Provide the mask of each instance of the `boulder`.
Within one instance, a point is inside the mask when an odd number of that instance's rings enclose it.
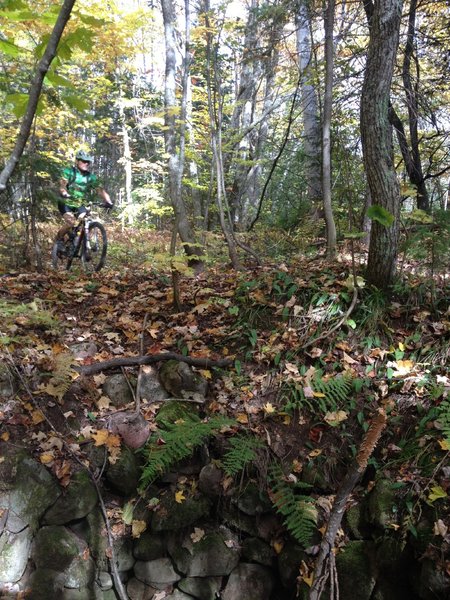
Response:
[[[121,374],[116,374],[107,377],[103,385],[103,391],[110,399],[113,406],[120,408],[134,401],[133,394],[130,388],[129,382],[125,376]]]
[[[15,583],[19,581],[24,573],[27,565],[32,538],[32,535],[29,527],[28,527],[17,533],[12,533],[5,529],[0,535],[0,588],[2,583]]]
[[[64,492],[47,512],[44,516],[43,523],[47,525],[62,525],[84,517],[91,512],[98,502],[98,497],[96,489],[87,471],[85,470],[80,470],[72,476],[72,479]]]
[[[168,360],[162,366],[160,370],[160,380],[166,391],[176,398],[180,398],[191,397],[194,393],[204,398],[207,394],[208,384],[206,379],[195,373],[191,367],[185,363],[174,360]]]
[[[223,528],[219,531],[206,533],[198,542],[193,542],[189,534],[184,538],[181,544],[176,544],[173,539],[169,545],[169,550],[178,571],[189,577],[216,577],[229,575],[239,562],[240,556],[240,549],[238,537],[228,530]]]
[[[240,563],[232,572],[228,580],[226,587],[221,596],[222,600],[237,600],[245,598],[245,600],[269,600],[274,584],[273,574],[267,569],[259,565],[247,563]]]
[[[136,491],[139,483],[140,473],[140,469],[138,459],[132,450],[126,446],[123,446],[117,461],[113,464],[108,464],[106,472],[106,479],[116,491],[126,496],[134,494]]]
[[[169,585],[173,584],[180,580],[181,576],[176,572],[170,559],[168,558],[162,558],[151,561],[137,561],[134,568],[134,572],[137,579],[157,589],[164,589]]]

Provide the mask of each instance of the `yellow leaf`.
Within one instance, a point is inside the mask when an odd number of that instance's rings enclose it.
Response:
[[[283,414],[283,424],[289,426],[291,424],[291,420],[292,420],[290,415],[289,414],[285,414],[284,416]]]
[[[280,554],[283,549],[284,545],[284,542],[281,540],[275,540],[273,543],[273,547],[276,553],[276,554]]]
[[[101,446],[106,444],[109,436],[109,434],[108,430],[104,429],[100,430],[99,429],[96,433],[92,433],[91,437],[95,440],[95,446]]]
[[[1,439],[6,442],[9,440],[10,436],[9,432],[5,432],[0,436],[0,440]]]
[[[46,453],[42,453],[40,456],[40,460],[42,464],[48,464],[52,462],[53,462],[54,458],[55,458],[52,452],[48,452]]]
[[[313,580],[313,573],[312,571],[311,575],[307,576],[305,574],[302,578],[303,581],[310,587],[312,586]]]
[[[210,370],[200,370],[200,374],[205,378],[208,379],[212,379],[212,374]]]
[[[323,393],[314,391],[313,394],[314,397],[320,398],[324,398],[325,396],[325,394]]]
[[[263,408],[265,413],[269,415],[270,414],[274,414],[276,411],[275,407],[270,403],[269,402],[265,404],[264,403]]]
[[[181,504],[186,498],[184,495],[183,491],[177,491],[175,494],[175,500],[176,502]]]
[[[320,449],[316,449],[314,450],[313,450],[307,455],[311,458],[313,458],[318,456],[322,454],[322,450]]]
[[[405,347],[403,343],[400,342],[398,345],[399,350],[403,352],[405,351]]]
[[[244,413],[239,413],[236,418],[237,422],[241,423],[242,424],[247,424],[248,422],[248,415]]]
[[[147,529],[147,524],[145,521],[135,520],[132,523],[132,537],[135,538],[139,538],[142,533]]]
[[[37,411],[33,411],[31,415],[33,424],[37,425],[45,420],[45,418],[43,414],[40,410],[35,410]]]
[[[450,449],[450,442],[447,440],[439,440],[438,442],[441,449],[445,451],[449,451]]]

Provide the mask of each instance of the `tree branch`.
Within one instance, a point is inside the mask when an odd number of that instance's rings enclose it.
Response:
[[[106,370],[129,366],[144,365],[152,364],[158,362],[170,360],[175,360],[186,363],[191,366],[203,368],[218,367],[220,368],[229,366],[233,363],[233,359],[212,360],[208,358],[192,357],[188,357],[172,352],[168,352],[148,356],[126,357],[122,357],[88,365],[77,367],[77,370],[84,375],[91,375]]]

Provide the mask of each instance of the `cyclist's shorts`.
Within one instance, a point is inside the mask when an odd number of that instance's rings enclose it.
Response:
[[[64,202],[60,201],[59,200],[58,205],[59,212],[63,215],[67,213],[71,213],[77,216],[82,213],[86,211],[86,207],[82,206],[77,207],[66,204]]]

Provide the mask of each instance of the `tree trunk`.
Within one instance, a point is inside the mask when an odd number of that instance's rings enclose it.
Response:
[[[64,0],[64,1],[46,47],[45,51],[38,65],[36,73],[29,89],[29,98],[25,114],[22,120],[18,136],[13,150],[11,155],[0,174],[0,192],[4,191],[8,181],[15,169],[22,155],[29,137],[41,92],[44,79],[53,60],[57,52],[57,48],[65,27],[70,17],[75,0]]]
[[[304,133],[303,139],[305,159],[305,173],[308,197],[312,207],[317,207],[322,201],[321,152],[321,143],[320,120],[318,110],[318,101],[316,87],[312,82],[311,69],[312,54],[311,49],[311,21],[309,0],[299,0],[296,16],[297,38],[297,51],[299,59],[302,116]]]
[[[186,87],[184,86],[181,106],[177,105],[176,94],[176,19],[175,6],[173,0],[161,0],[163,16],[166,52],[165,83],[165,144],[168,157],[168,166],[169,192],[178,228],[178,232],[183,244],[184,249],[189,258],[190,265],[194,267],[197,272],[203,268],[203,263],[200,258],[202,252],[195,240],[188,218],[186,208],[182,196],[182,178],[184,166],[184,146],[185,126],[183,118],[186,111]],[[181,113],[181,119],[177,122],[176,113]],[[188,66],[185,60],[184,69]]]
[[[329,0],[325,18],[325,87],[323,119],[323,129],[322,133],[323,139],[323,203],[326,226],[327,238],[327,257],[330,259],[334,258],[336,253],[336,230],[332,208],[331,197],[331,128],[332,106],[333,73],[334,51],[333,30],[335,10],[335,0]]]
[[[373,13],[370,19],[370,36],[367,61],[362,93],[360,111],[362,143],[364,163],[373,206],[379,206],[390,213],[394,218],[393,224],[387,227],[375,220],[372,226],[367,269],[367,278],[370,283],[382,289],[387,289],[392,283],[395,272],[398,248],[400,201],[400,192],[394,165],[392,130],[389,121],[389,103],[390,89],[399,41],[399,30],[403,0],[374,0]]]
[[[416,70],[416,75],[414,79],[411,74],[411,61],[414,57],[415,31],[417,0],[411,0],[408,21],[408,29],[407,40],[405,48],[402,75],[406,96],[408,111],[408,115],[411,149],[411,157],[410,166],[408,173],[411,183],[416,187],[417,193],[417,207],[422,210],[429,210],[430,206],[428,192],[425,184],[419,148],[418,123],[419,113],[419,95],[418,90],[420,77],[418,60],[415,60]]]

